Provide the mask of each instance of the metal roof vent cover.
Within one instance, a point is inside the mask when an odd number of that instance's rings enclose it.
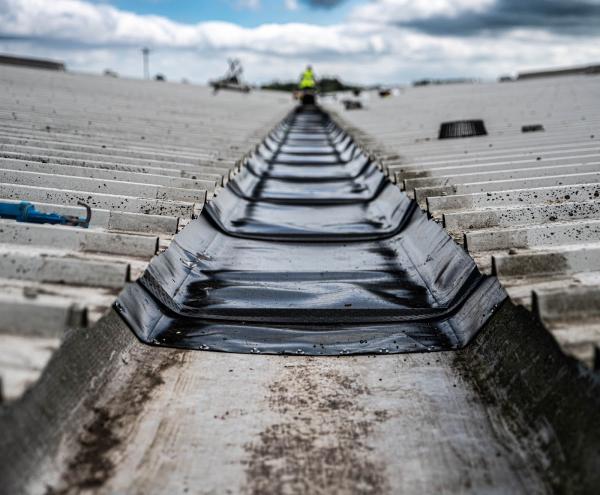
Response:
[[[464,120],[462,121],[445,122],[441,124],[438,138],[442,139],[459,138],[488,135],[483,120]]]
[[[533,124],[531,125],[523,125],[521,129],[522,133],[535,132],[541,132],[545,131],[544,126],[541,124]]]

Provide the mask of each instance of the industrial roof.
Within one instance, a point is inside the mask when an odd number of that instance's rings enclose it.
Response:
[[[93,209],[90,229],[0,220],[0,380],[5,400],[17,397],[38,375],[68,327],[91,325],[104,314],[127,281],[137,278],[157,251],[163,250],[177,231],[200,212],[206,199],[229,178],[229,174],[290,108],[289,97],[261,91],[253,94],[221,93],[215,95],[206,87],[150,81],[140,81],[2,66],[0,78],[0,202],[32,202],[39,211],[85,216],[85,209],[76,203],[81,200]]]
[[[0,160],[2,201],[32,201],[40,210],[83,215],[78,199],[93,206],[91,229],[2,222],[1,260],[0,313],[4,327],[0,333],[0,371],[8,400],[0,409],[0,480],[11,493],[382,493],[546,493],[552,490],[585,494],[598,484],[599,398],[597,376],[560,352],[546,330],[525,311],[505,300],[467,348],[452,351],[331,357],[195,352],[142,344],[115,311],[105,312],[127,279],[136,279],[156,252],[162,249],[259,142],[292,109],[289,96],[265,93],[211,95],[205,87],[3,68],[0,72]],[[409,177],[430,179],[433,168],[487,167],[504,175],[507,161],[528,172],[521,160],[540,161],[594,153],[595,79],[585,78],[411,89],[388,99],[364,98],[365,109],[345,113],[332,104],[348,129],[379,159],[400,186]],[[418,199],[440,222],[465,206],[432,208],[436,201],[479,197],[471,191],[458,194],[434,181]],[[437,141],[440,122],[483,118],[489,136]],[[416,230],[423,238],[434,229],[461,258],[468,259],[439,227],[417,211],[425,228]],[[510,278],[499,276],[515,300],[516,279],[530,293],[534,277]],[[491,253],[473,249],[474,241],[465,243],[483,270],[491,270]],[[335,253],[340,264],[362,261],[357,246],[354,256],[345,246]],[[413,263],[425,268],[442,262],[419,251]],[[505,208],[470,206],[465,212],[503,213]],[[521,126],[540,123],[546,131],[521,134]],[[529,247],[492,250],[497,259],[502,252],[529,253]],[[40,379],[22,395],[57,346]],[[460,224],[450,232],[462,243],[461,232],[475,233]],[[176,258],[179,240],[159,259]],[[375,249],[391,259],[398,253],[379,244]],[[455,272],[441,269],[439,279],[456,280]],[[582,266],[576,244],[571,266]],[[197,220],[179,236],[194,236]],[[248,247],[240,242],[237,256],[248,256]],[[499,220],[485,228],[506,232]],[[473,318],[485,317],[479,305],[473,306]],[[518,228],[535,227],[524,215]],[[315,214],[314,223],[332,222]],[[576,183],[577,192],[593,186]],[[522,193],[505,193],[508,201]],[[546,117],[551,102],[554,118]],[[281,153],[293,151],[285,143]]]
[[[469,252],[483,271],[497,275],[513,301],[535,311],[565,351],[593,368],[600,342],[600,185],[600,76],[582,75],[493,84],[462,84],[404,88],[395,96],[380,98],[372,94],[363,96],[363,110],[345,111],[334,103],[328,104],[382,163],[390,178],[411,196]],[[442,122],[482,119],[488,135],[453,139],[437,139]]]
[[[43,71],[3,66],[0,76],[0,201],[30,201],[41,211],[84,216],[81,200],[92,207],[91,229],[17,223],[1,219],[4,234],[0,244],[0,309],[2,316],[0,374],[6,399],[18,397],[40,372],[68,327],[92,324],[104,314],[126,282],[139,276],[152,256],[167,247],[173,235],[202,209],[203,203],[262,138],[290,110],[289,98],[269,92],[212,94],[207,87]],[[495,84],[463,84],[408,88],[388,98],[366,97],[363,110],[343,112],[331,104],[366,147],[380,160],[390,177],[449,231],[472,255],[482,271],[497,275],[513,300],[535,310],[565,350],[593,367],[600,334],[598,323],[600,261],[600,154],[598,122],[599,93],[598,76],[584,75]],[[488,136],[438,140],[440,123],[469,119],[483,119]],[[523,132],[523,126],[541,125],[543,130]]]

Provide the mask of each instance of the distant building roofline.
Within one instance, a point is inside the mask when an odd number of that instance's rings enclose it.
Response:
[[[0,54],[0,64],[5,65],[12,65],[26,67],[45,69],[49,70],[64,71],[66,70],[65,63],[61,61],[58,61],[19,56]]]
[[[537,78],[560,76],[593,74],[600,74],[600,64],[595,64],[597,65],[582,66],[558,69],[549,69],[519,73],[517,77],[518,80]]]

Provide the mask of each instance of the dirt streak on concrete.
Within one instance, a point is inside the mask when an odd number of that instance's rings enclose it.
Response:
[[[133,366],[123,367],[123,371],[114,381],[118,390],[113,390],[113,394],[107,394],[107,400],[92,408],[90,420],[85,423],[76,439],[76,445],[72,450],[72,456],[66,463],[66,467],[59,482],[56,487],[47,486],[47,495],[76,495],[83,491],[100,489],[113,474],[117,468],[114,458],[111,454],[120,447],[147,403],[152,397],[154,390],[164,384],[162,374],[168,369],[182,363],[183,351],[160,351],[152,353],[151,348],[139,346],[128,358]]]
[[[455,354],[449,353],[331,358],[242,355],[154,348],[135,343],[126,355],[120,356],[116,374],[98,392],[98,398],[75,418],[60,451],[62,474],[46,493],[63,494],[87,493],[97,495],[213,494],[312,493],[352,494],[495,493],[533,494],[546,492],[518,440],[493,425],[483,402],[454,365]]]
[[[253,495],[272,493],[342,493],[379,494],[389,492],[389,487],[385,473],[385,461],[373,455],[373,447],[368,443],[375,422],[386,421],[388,410],[368,410],[359,398],[369,395],[370,391],[357,376],[349,376],[330,365],[323,373],[313,357],[300,362],[287,365],[279,378],[269,386],[268,404],[271,410],[281,415],[281,421],[270,425],[260,433],[256,440],[245,445],[249,456],[246,472],[248,482],[244,492]]]

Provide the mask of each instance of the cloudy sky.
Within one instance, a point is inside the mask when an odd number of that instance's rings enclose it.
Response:
[[[100,72],[109,67],[124,76],[142,77],[140,47],[151,47],[151,73],[161,72],[171,80],[187,79],[202,83],[225,72],[227,57],[240,57],[245,68],[245,78],[251,82],[296,78],[306,63],[313,63],[318,74],[338,75],[347,81],[362,83],[403,83],[426,77],[473,77],[486,79],[530,69],[593,63],[600,63],[600,0],[201,0],[0,0],[0,52],[21,54],[65,60],[70,70]]]

